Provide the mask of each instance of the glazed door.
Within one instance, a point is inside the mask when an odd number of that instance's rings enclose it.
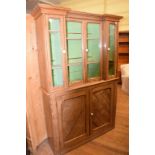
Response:
[[[93,21],[89,21],[68,19],[66,22],[66,31],[67,35],[66,39],[67,47],[67,61],[68,79],[69,85],[76,84],[80,84],[91,81],[98,80],[102,79],[102,45],[101,47],[102,41],[102,24],[101,22]]]
[[[102,57],[101,39],[102,29],[101,24],[100,22],[96,22],[90,21],[91,22],[87,22],[86,27],[86,51],[85,49],[86,56],[86,66],[87,70],[86,74],[87,80],[88,81],[100,80],[101,79],[101,75]]]
[[[104,85],[98,86],[100,85],[91,88],[90,91],[90,133],[93,134],[100,134],[105,132],[113,128],[114,118],[115,114],[115,110],[114,93],[114,89],[112,84],[107,84],[109,85]]]
[[[108,27],[108,33],[109,35],[107,43],[108,43],[107,54],[108,57],[106,58],[108,58],[107,73],[108,78],[111,78],[116,77],[117,57],[117,38],[118,36],[117,31],[118,33],[117,28],[118,30],[117,26],[117,22],[109,22]]]
[[[88,91],[87,89],[84,89],[80,90],[76,90],[69,92],[68,91],[65,95],[57,97],[57,103],[59,120],[60,132],[60,140],[61,150],[66,151],[73,147],[81,141],[88,137],[89,131],[89,110],[88,95]]]
[[[49,49],[50,64],[49,68],[51,71],[51,87],[55,89],[58,88],[63,87],[65,85],[64,80],[65,71],[64,66],[64,58],[63,54],[64,44],[63,36],[64,34],[63,27],[64,22],[63,21],[63,17],[59,16],[48,16],[48,33],[47,37],[49,41],[50,42],[47,42]]]
[[[82,47],[83,46],[82,39],[83,41],[82,35],[83,35],[82,25],[82,21],[74,20],[69,20],[67,21],[66,22],[66,31],[67,37],[66,35],[67,53],[67,66],[68,84],[70,85],[83,83],[84,78],[83,77],[84,73],[83,68],[83,59],[84,61]]]

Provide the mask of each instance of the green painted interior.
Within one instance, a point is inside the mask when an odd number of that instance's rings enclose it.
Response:
[[[100,29],[99,24],[93,23],[88,23],[87,26],[87,38],[92,39],[96,38],[97,39],[98,38],[99,40],[100,33]]]
[[[78,34],[67,34],[67,38],[70,39],[81,39],[82,38],[81,35],[82,37],[81,33],[76,33]]]
[[[51,59],[52,66],[57,65],[62,65],[62,61],[61,56],[62,58],[61,46],[60,37],[60,33],[54,32],[53,34],[51,31],[50,36],[50,45]]]
[[[82,24],[79,22],[77,22],[67,21],[67,33],[81,33],[82,31]]]
[[[98,63],[96,64],[88,64],[88,77],[90,78],[95,77],[99,77],[100,75],[100,64]]]
[[[82,65],[72,65],[74,66],[70,66],[68,67],[69,79],[70,82],[78,81],[82,80]]]
[[[53,86],[62,86],[63,84],[63,75],[62,68],[54,68],[56,69],[52,69],[52,74],[53,82]]]
[[[82,38],[81,40],[82,32],[82,24],[79,22],[77,22],[67,21],[67,51],[69,67],[68,68],[69,81],[72,82],[82,80],[82,49]],[[80,63],[80,65],[76,64],[75,66],[75,63]]]
[[[67,41],[68,53],[68,62],[69,64],[72,63],[82,62],[82,41],[80,40],[69,40]]]
[[[91,63],[92,62],[100,62],[100,45],[99,47],[100,41],[100,28],[99,24],[93,23],[88,23],[87,26],[87,49],[88,47],[87,59],[89,64],[88,65],[88,78],[91,78],[100,76],[100,64],[98,63]]]
[[[60,20],[58,19],[49,19],[49,30],[53,30],[50,33],[50,50],[51,60],[52,72],[53,86],[61,86],[63,85],[63,81],[62,66],[62,56],[61,47],[60,30]],[[55,67],[60,67],[56,69]]]
[[[109,44],[110,48],[109,55],[109,75],[114,75],[115,73],[115,63],[114,65],[115,57],[115,25],[114,24],[110,24],[109,27]]]
[[[98,38],[97,40],[89,40],[88,38],[87,42],[88,50],[88,55],[87,53],[88,58],[88,62],[95,61],[99,62],[100,60],[100,53],[99,42]]]

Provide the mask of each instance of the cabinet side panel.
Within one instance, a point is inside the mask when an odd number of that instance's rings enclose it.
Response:
[[[52,101],[50,95],[50,84],[51,84],[49,79],[51,79],[50,75],[48,74],[52,73],[50,71],[50,66],[49,68],[50,63],[49,62],[50,58],[48,52],[46,43],[47,39],[45,31],[47,30],[47,25],[46,20],[47,20],[45,15],[42,15],[36,19],[36,27],[37,39],[38,55],[38,59],[40,74],[41,84],[44,106],[45,119],[46,125],[47,135],[49,142],[52,147],[52,150],[55,151],[55,145],[53,139],[53,126],[52,109]]]
[[[27,129],[29,133],[29,137],[27,138],[30,138],[32,143],[32,149],[35,149],[37,145],[39,145],[43,140],[47,138],[47,136],[45,122],[43,107],[43,102],[42,95],[40,87],[40,80],[38,62],[38,53],[36,45],[36,38],[35,27],[35,23],[31,15],[27,15],[26,20],[27,20],[26,27],[26,94],[26,105],[27,125],[28,125]]]
[[[51,83],[50,83],[49,79],[50,79],[49,74],[50,70],[49,72],[49,64],[48,64],[50,57],[49,59],[47,52],[48,54],[47,48],[45,44],[46,38],[45,33],[44,31],[48,29],[46,29],[45,16],[41,15],[40,17],[36,19],[36,31],[37,41],[38,55],[40,75],[41,83],[41,87],[48,92],[49,92],[49,87]]]
[[[52,121],[52,109],[50,108],[53,108],[49,105],[51,105],[51,99],[49,94],[45,92],[43,92],[43,96],[44,106],[45,119],[46,123],[47,132],[49,143],[51,144],[52,148],[52,150],[54,150],[53,135],[53,129],[52,126],[53,128]]]

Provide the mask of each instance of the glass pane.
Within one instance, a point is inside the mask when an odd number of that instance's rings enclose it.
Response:
[[[114,75],[115,74],[114,61],[109,61],[109,75]]]
[[[62,86],[63,84],[63,79],[62,62],[62,57],[61,46],[60,29],[60,20],[58,19],[49,19],[49,30],[52,30],[49,32],[50,44],[50,48],[51,64],[52,68],[51,73],[52,71],[53,86]]]
[[[99,30],[100,32],[100,28],[99,24],[93,23],[88,23],[87,26],[87,37],[88,37],[87,41],[87,45],[88,51],[87,56],[88,62],[93,62],[91,61],[95,62],[93,61],[99,62],[100,58],[100,35]]]
[[[87,26],[87,36],[89,39],[92,38],[90,39],[97,38],[99,39],[100,34],[99,30],[100,32],[99,28],[99,24],[93,23],[88,23]]]
[[[81,33],[81,23],[77,22],[73,22],[69,21],[67,23],[67,33]]]
[[[81,23],[77,22],[72,22],[68,21],[67,24],[67,38],[70,39],[81,39],[81,35],[82,29]]]
[[[98,63],[96,64],[88,64],[88,77],[90,78],[95,77],[99,77],[100,75],[100,64]]]
[[[87,57],[88,55],[88,62],[94,61],[98,61],[99,63],[100,59],[100,51],[99,44],[99,40],[87,40],[88,52]]]
[[[68,67],[69,77],[69,81],[71,82],[78,81],[82,80],[82,65],[78,65],[80,66],[70,66]]]
[[[52,69],[52,74],[53,82],[53,86],[62,86],[63,84],[63,75],[62,68],[54,68],[56,69]]]
[[[60,30],[60,20],[58,19],[49,19],[49,30],[58,31]]]
[[[73,63],[82,62],[82,41],[80,40],[68,40],[68,61],[69,63]]]
[[[110,32],[109,39],[109,44],[110,48],[109,55],[109,75],[114,75],[115,73],[115,63],[114,65],[115,57],[115,25],[114,24],[110,24],[109,29],[109,34]]]
[[[52,66],[55,65],[61,65],[62,63],[62,57],[61,46],[60,37],[60,33],[50,33],[50,48],[51,58],[51,62]]]
[[[109,60],[112,61],[114,60],[115,50],[115,25],[114,24],[110,24],[110,39],[109,37],[110,41],[109,39],[110,49],[109,56]]]

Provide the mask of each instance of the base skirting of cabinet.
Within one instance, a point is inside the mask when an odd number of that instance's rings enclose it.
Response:
[[[128,155],[129,153],[129,108],[129,96],[121,90],[121,85],[118,85],[117,90],[118,90],[117,95],[117,99],[116,118],[115,127],[114,129],[99,137],[87,143],[72,151],[65,154],[66,155],[114,155],[112,154],[119,155]],[[35,155],[53,155],[52,151],[49,145],[46,140],[43,144],[38,147],[37,152]]]

